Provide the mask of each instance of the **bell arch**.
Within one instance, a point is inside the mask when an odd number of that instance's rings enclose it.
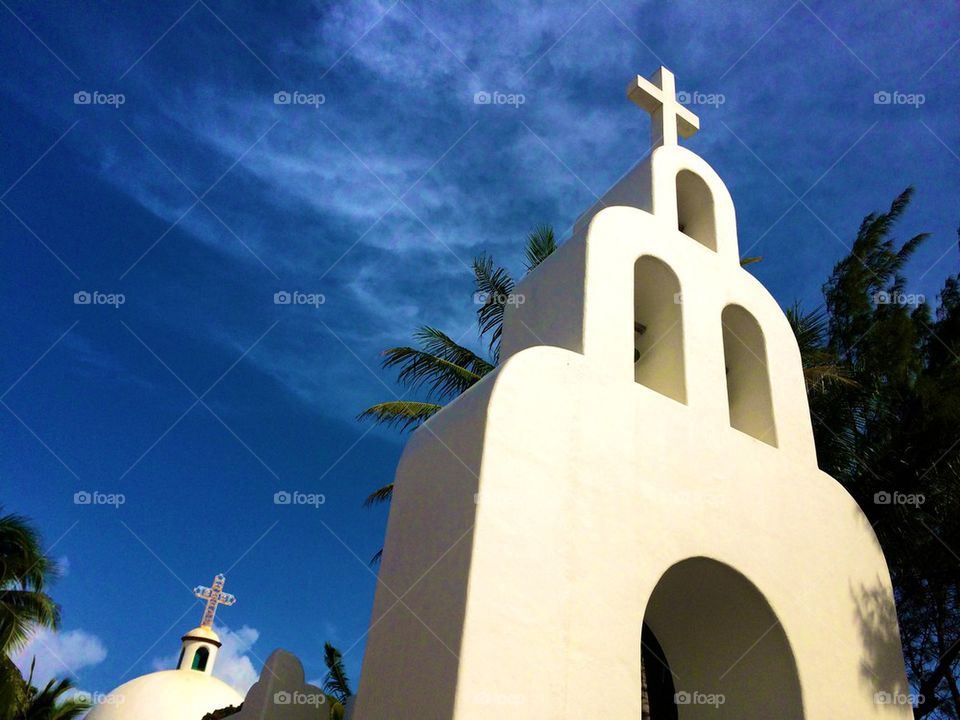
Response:
[[[643,620],[647,638],[655,636],[656,650],[648,638],[642,645],[641,661],[651,701],[650,720],[695,720],[699,718],[731,717],[740,720],[803,720],[804,714],[800,685],[794,656],[784,630],[764,596],[746,577],[728,565],[706,557],[692,557],[674,564],[661,577],[649,599]],[[672,706],[664,702],[665,688],[653,684],[664,680],[674,689]]]
[[[713,195],[708,185],[700,176],[688,169],[682,169],[675,175],[678,221],[678,230],[715,252],[717,251],[717,238],[715,205]]]
[[[761,327],[752,314],[739,305],[727,305],[722,312],[723,341],[730,425],[776,448],[777,438],[765,341]]]
[[[197,647],[197,649],[192,662],[191,669],[203,672],[206,670],[207,664],[209,657],[209,649],[203,646]]]
[[[663,261],[649,255],[645,255],[636,260],[634,268],[634,295],[633,356],[635,381],[679,402],[686,403],[686,391],[683,338],[682,297],[679,280],[671,268]]]

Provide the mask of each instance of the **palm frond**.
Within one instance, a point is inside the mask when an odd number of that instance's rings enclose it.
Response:
[[[381,403],[369,407],[357,416],[358,420],[372,419],[377,423],[389,426],[397,427],[402,431],[419,425],[441,409],[442,405],[428,402],[406,401],[401,400]]]
[[[505,308],[513,293],[515,286],[514,280],[503,267],[495,268],[491,256],[483,255],[474,260],[473,267],[475,278],[475,300],[481,305],[477,312],[480,336],[483,337],[490,333],[489,348],[495,362],[498,362],[503,320]]]
[[[395,347],[384,351],[385,360],[381,364],[385,368],[399,367],[398,382],[414,390],[425,388],[431,399],[444,400],[459,395],[492,370],[493,366],[437,329],[425,326],[417,330],[414,336],[421,347]]]
[[[394,483],[389,483],[374,491],[365,499],[364,504],[365,507],[371,507],[377,504],[389,502],[392,498],[394,487]]]
[[[494,369],[493,365],[467,348],[463,347],[440,330],[424,325],[413,334],[423,350],[428,353],[453,363],[468,370],[478,376],[482,377]]]
[[[344,667],[340,651],[328,642],[324,642],[324,661],[328,671],[324,679],[323,688],[325,693],[334,697],[341,703],[345,703],[349,697],[353,694],[349,684],[349,680]]]
[[[528,236],[525,251],[525,255],[526,269],[528,272],[534,269],[553,253],[557,249],[557,245],[553,229],[550,225],[538,225]]]

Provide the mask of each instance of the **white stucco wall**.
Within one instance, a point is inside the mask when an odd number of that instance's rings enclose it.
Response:
[[[400,463],[356,709],[355,720],[390,718],[638,718],[640,714],[640,632],[653,590],[670,568],[691,558],[709,558],[746,583],[719,581],[697,594],[705,621],[703,657],[695,657],[696,635],[670,628],[669,613],[652,609],[650,620],[671,662],[691,669],[676,689],[728,693],[731,701],[710,717],[769,718],[746,670],[779,669],[764,676],[766,696],[789,693],[788,675],[799,685],[802,707],[780,708],[778,717],[910,718],[909,707],[876,704],[875,692],[906,692],[888,570],[864,514],[838,483],[818,469],[797,344],[781,310],[761,284],[739,266],[735,215],[729,193],[707,163],[677,146],[658,148],[644,165],[651,182],[630,174],[610,193],[621,205],[589,210],[572,239],[517,287],[526,302],[507,308],[502,366],[414,433]],[[634,381],[634,267],[641,256],[654,256],[675,272],[681,288],[683,403]],[[728,305],[739,305],[757,321],[762,333],[774,433],[761,439],[731,427],[722,313]],[[699,175],[712,192],[716,251],[679,232],[675,175],[684,168]],[[746,643],[747,636],[710,636],[751,586],[777,628]],[[766,611],[745,609],[744,628],[763,621]],[[702,717],[703,708],[682,705],[680,718]],[[712,671],[727,661],[736,667],[725,674]]]

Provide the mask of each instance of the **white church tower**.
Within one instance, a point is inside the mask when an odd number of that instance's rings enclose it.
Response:
[[[195,596],[206,602],[201,624],[181,637],[181,650],[176,669],[158,671],[141,676],[121,685],[98,700],[98,704],[86,715],[87,720],[200,720],[205,714],[230,706],[238,706],[245,700],[236,690],[212,674],[221,642],[213,627],[215,614],[219,605],[232,606],[236,601],[236,597],[223,591],[225,580],[224,574],[217,574],[211,587],[198,586],[194,590]]]
[[[641,718],[642,685],[646,682],[652,720],[706,718],[749,720],[911,719],[890,578],[881,549],[863,511],[836,481],[818,468],[798,346],[782,310],[762,285],[740,266],[734,206],[724,183],[704,160],[677,143],[698,130],[698,118],[676,102],[673,74],[662,67],[650,81],[637,77],[627,96],[653,116],[653,152],[578,220],[572,237],[516,287],[525,302],[507,307],[500,367],[413,433],[400,462],[354,719],[427,718],[431,720]]]

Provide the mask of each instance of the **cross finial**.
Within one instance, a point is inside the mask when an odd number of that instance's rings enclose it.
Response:
[[[638,75],[627,87],[628,98],[651,115],[651,147],[655,148],[662,145],[676,145],[678,141],[678,134],[686,139],[699,130],[699,120],[697,116],[677,101],[674,74],[662,65],[649,81]]]
[[[201,624],[201,627],[207,627],[212,628],[214,618],[218,605],[232,606],[236,601],[235,596],[223,592],[223,588],[225,583],[225,576],[219,573],[215,578],[212,587],[199,586],[194,589],[194,593],[199,599],[207,600]]]

